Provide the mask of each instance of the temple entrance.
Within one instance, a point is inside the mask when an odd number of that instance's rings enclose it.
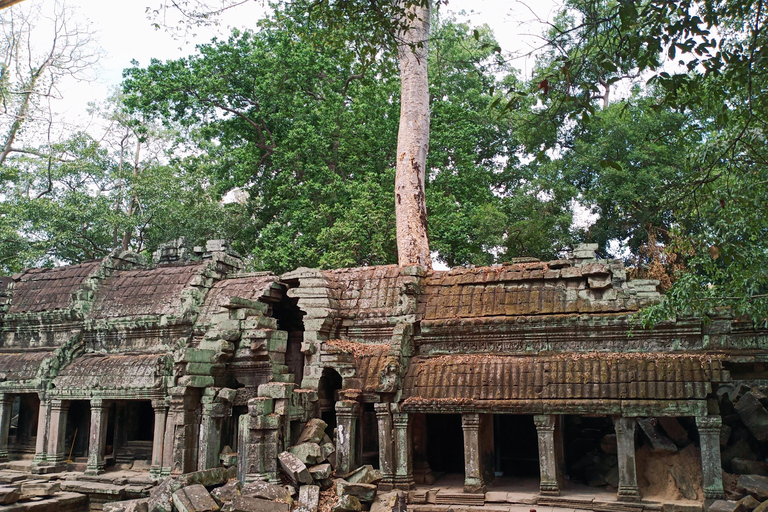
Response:
[[[437,478],[447,474],[458,474],[463,475],[465,471],[464,448],[464,439],[462,427],[462,419],[460,414],[426,414],[426,455],[428,464],[433,476]]]
[[[361,456],[362,464],[369,464],[377,468],[379,467],[379,454],[378,431],[378,425],[373,402],[363,404],[363,412],[361,420],[360,433],[362,437],[362,452]]]
[[[609,417],[601,416],[565,416],[564,424],[565,472],[571,482],[589,485],[593,487],[599,487],[607,485],[614,488],[618,487],[618,466],[616,438],[612,421]]]
[[[522,477],[527,478],[539,478],[540,469],[538,447],[538,437],[532,415],[497,414],[493,416],[494,436],[495,476],[501,476]]]
[[[318,387],[318,395],[320,406],[322,420],[328,425],[327,432],[332,432],[337,426],[335,406],[337,399],[337,393],[342,387],[342,377],[335,369],[326,367],[322,372]]]
[[[8,450],[12,458],[23,458],[32,457],[35,452],[35,445],[40,402],[38,395],[31,393],[17,395],[13,402],[9,432]]]
[[[70,402],[67,414],[66,433],[65,437],[64,452],[66,459],[73,461],[77,458],[87,458],[89,451],[90,417],[90,402],[86,400],[74,400]]]

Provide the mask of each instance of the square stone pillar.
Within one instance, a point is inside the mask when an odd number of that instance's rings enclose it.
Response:
[[[540,468],[540,494],[552,496],[560,496],[560,473],[558,449],[556,442],[556,428],[559,423],[557,416],[553,415],[535,415],[533,418],[537,430]]]
[[[69,402],[58,399],[52,399],[50,402],[50,429],[48,437],[47,461],[53,465],[58,465],[64,463],[67,457],[65,443],[65,439]]]
[[[279,484],[280,480],[277,457],[279,452],[281,422],[280,415],[274,413],[274,400],[266,397],[257,397],[248,400],[248,413],[240,416],[238,426],[238,479],[244,483],[249,483],[259,480]]]
[[[91,419],[90,423],[89,444],[89,454],[86,469],[86,474],[91,475],[95,475],[104,472],[105,468],[105,455],[108,414],[109,409],[100,398],[93,398],[90,403]]]
[[[341,400],[336,403],[337,431],[336,451],[337,461],[337,465],[335,471],[336,475],[343,478],[349,473],[360,465],[360,461],[357,460],[358,448],[358,427],[360,415],[360,407],[357,402],[348,400]]]
[[[0,462],[8,461],[9,456],[8,451],[9,432],[10,428],[13,404],[15,396],[7,393],[0,393]]]
[[[199,416],[196,411],[199,403],[199,390],[195,388],[185,388],[172,388],[164,442],[167,447],[163,457],[163,473],[178,474],[196,471],[197,467]]]
[[[719,440],[722,421],[720,416],[716,415],[700,416],[696,417],[696,422],[700,440],[704,497],[706,499],[725,499],[722,477],[722,470],[720,446]]]
[[[636,452],[635,441],[636,419],[627,417],[618,417],[614,419],[614,423],[617,440],[617,449],[619,476],[619,483],[617,497],[619,501],[637,502],[641,500],[636,473]]]
[[[230,409],[229,405],[218,400],[213,396],[205,394],[202,398],[202,414],[198,448],[198,470],[210,469],[219,466],[219,459],[221,444],[221,438],[224,418],[230,416]]]
[[[389,403],[375,403],[374,407],[376,414],[378,430],[379,463],[383,478],[379,485],[379,489],[384,490],[391,490],[394,485],[395,466],[394,455],[393,424],[391,411]]]
[[[159,476],[162,474],[163,462],[163,454],[167,415],[168,409],[168,405],[165,399],[152,400],[152,405],[154,412],[154,426],[152,452],[150,474],[154,476]]]
[[[47,461],[47,454],[48,438],[50,418],[50,403],[41,397],[40,402],[37,429],[35,455],[33,461],[33,466],[37,466],[43,464]]]
[[[395,448],[395,459],[396,465],[395,469],[394,484],[395,488],[402,489],[411,489],[415,488],[415,484],[413,476],[412,447],[410,417],[408,413],[398,412],[393,408],[393,421]]]
[[[480,430],[480,415],[475,413],[462,414],[462,426],[464,438],[465,474],[464,492],[469,493],[485,493],[485,485],[481,463]]]

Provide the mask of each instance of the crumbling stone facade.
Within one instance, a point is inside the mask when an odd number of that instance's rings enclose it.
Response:
[[[476,495],[523,460],[507,436],[528,436],[542,496],[562,494],[569,441],[566,423],[601,417],[614,442],[618,500],[639,501],[636,452],[638,418],[684,418],[697,427],[704,498],[723,498],[720,456],[721,419],[714,394],[718,386],[742,375],[758,375],[766,358],[767,335],[725,317],[705,324],[699,319],[681,319],[647,330],[633,327],[631,317],[641,306],[660,299],[656,281],[630,280],[620,260],[596,260],[594,246],[582,245],[567,259],[545,262],[527,260],[491,267],[430,271],[417,267],[384,266],[334,270],[300,269],[278,276],[268,273],[242,273],[240,258],[218,240],[190,250],[180,240],[160,248],[152,263],[118,249],[103,260],[53,269],[32,269],[0,281],[0,458],[33,458],[35,472],[51,472],[79,460],[90,474],[122,461],[143,461],[154,476],[177,474],[236,463],[241,482],[280,481],[278,454],[295,444],[308,419],[320,417],[335,431],[335,474],[344,476],[367,462],[381,469],[380,488],[411,489],[445,472],[463,472],[466,495]]]

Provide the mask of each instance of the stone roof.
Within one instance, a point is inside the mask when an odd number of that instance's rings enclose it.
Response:
[[[28,269],[21,274],[13,285],[13,294],[9,313],[30,313],[66,309],[72,306],[72,296],[87,277],[97,270],[101,262],[97,260],[80,264],[54,268],[46,268]]]
[[[395,265],[384,265],[386,266],[362,267],[321,271],[323,275],[331,283],[331,298],[337,300],[339,315],[343,318],[385,317],[398,314],[399,290],[397,282],[401,270]]]
[[[265,295],[269,295],[271,288],[278,283],[278,277],[270,273],[261,275],[253,275],[241,277],[234,277],[225,279],[216,283],[208,292],[201,310],[198,321],[204,323],[211,322],[212,316],[223,311],[223,306],[229,303],[231,298],[236,297],[253,301],[257,301]]]
[[[48,351],[26,351],[24,352],[0,352],[0,375],[1,373],[4,381],[21,381],[30,380],[36,378],[38,369],[45,360],[52,356],[52,353]]]
[[[60,371],[53,381],[55,388],[60,390],[65,389],[95,390],[112,389],[120,390],[157,388],[162,386],[161,377],[165,374],[166,354],[125,354],[113,355],[89,354],[78,357]]]
[[[169,315],[180,314],[182,310],[182,299],[181,294],[203,270],[206,262],[197,262],[190,264],[160,266],[152,269],[123,270],[116,271],[103,282],[96,292],[94,302],[89,317],[95,319],[155,315]]]
[[[729,379],[719,358],[707,355],[642,353],[623,354],[611,353],[586,353],[588,354],[536,355],[531,356],[475,354],[471,355],[451,355],[425,358],[417,357],[411,360],[403,386],[406,404],[423,406],[450,403],[469,405],[487,401],[503,407],[503,401],[568,399],[633,400],[703,400],[711,390],[711,383]]]

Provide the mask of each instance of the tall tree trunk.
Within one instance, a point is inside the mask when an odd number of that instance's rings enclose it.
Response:
[[[429,88],[427,70],[427,45],[430,23],[430,9],[429,0],[401,0],[405,6],[409,29],[402,32],[398,48],[401,78],[401,107],[398,137],[395,188],[395,201],[398,259],[400,266],[418,265],[431,269],[431,262],[427,230],[427,219],[425,197],[425,168],[428,149],[430,116],[429,109]]]

